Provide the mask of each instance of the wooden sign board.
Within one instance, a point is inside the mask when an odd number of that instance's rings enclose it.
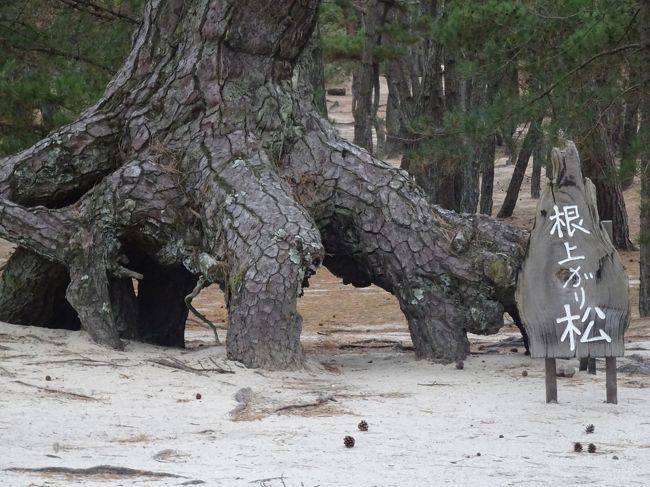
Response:
[[[552,158],[554,180],[549,182],[537,206],[535,222],[530,238],[527,253],[518,277],[516,300],[529,340],[531,357],[551,358],[615,357],[624,355],[624,333],[629,324],[630,312],[627,277],[620,259],[598,217],[595,187],[589,179],[583,178],[578,153],[573,143],[569,141],[563,150],[554,149]]]

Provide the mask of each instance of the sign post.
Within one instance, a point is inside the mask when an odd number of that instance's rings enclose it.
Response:
[[[553,149],[553,180],[549,182],[539,202],[526,256],[519,274],[516,293],[517,304],[529,339],[531,357],[546,358],[546,402],[557,402],[557,392],[555,362],[557,358],[576,358],[592,360],[598,357],[606,357],[607,402],[616,403],[616,357],[624,355],[624,333],[629,323],[630,313],[627,278],[622,264],[604,224],[598,217],[595,188],[589,179],[583,178],[578,154],[573,142],[567,142],[565,149]]]
[[[616,356],[610,356],[606,358],[606,402],[609,403],[617,404],[617,383]],[[610,220],[604,220],[600,222],[605,229],[611,241],[613,241],[613,222]],[[589,359],[594,361],[594,375],[595,373],[595,358],[593,359]]]

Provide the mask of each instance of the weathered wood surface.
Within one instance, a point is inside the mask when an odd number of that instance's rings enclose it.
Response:
[[[617,378],[616,357],[606,357],[606,403],[616,404],[618,403],[617,396]]]
[[[624,354],[624,333],[629,323],[630,311],[627,279],[621,261],[604,229],[599,222],[594,185],[582,176],[579,157],[573,142],[568,142],[563,150],[553,150],[554,181],[549,181],[536,210],[535,224],[530,237],[527,253],[518,278],[516,299],[525,328],[529,336],[531,356],[554,358],[620,356]]]
[[[546,401],[548,403],[557,403],[557,382],[556,363],[556,359],[552,358],[547,358],[545,361],[545,379]]]

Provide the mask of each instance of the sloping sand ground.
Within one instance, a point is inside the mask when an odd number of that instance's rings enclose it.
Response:
[[[185,485],[234,486],[434,486],[438,485],[533,486],[558,485],[647,486],[650,463],[649,375],[619,373],[619,405],[605,404],[604,375],[577,374],[572,379],[558,378],[560,404],[544,403],[543,363],[511,351],[511,333],[473,341],[476,350],[461,369],[414,360],[411,353],[394,348],[378,348],[311,351],[308,370],[293,372],[258,372],[225,360],[224,347],[204,345],[184,350],[172,350],[132,343],[125,352],[110,351],[90,343],[82,334],[30,328],[1,324],[0,333],[2,356],[0,407],[0,483],[5,486]],[[629,356],[618,363],[628,366],[650,361],[650,340],[629,343]],[[85,469],[103,464],[137,471],[103,470],[103,475],[80,471],[58,472],[50,468]],[[194,331],[189,334],[194,343],[210,343],[210,333]],[[356,446],[349,450],[342,445],[345,434],[355,436]],[[367,432],[356,431],[361,419],[370,424]],[[582,454],[572,451],[576,440],[585,446]],[[584,432],[587,424],[596,426],[593,435]],[[596,453],[587,453],[588,443],[596,444]],[[407,341],[406,335],[392,334],[390,338]],[[218,367],[234,373],[218,373]]]
[[[343,486],[554,486],[558,485],[645,486],[650,483],[650,326],[636,312],[627,337],[627,356],[619,361],[619,405],[605,404],[605,380],[602,359],[596,377],[579,371],[573,378],[558,378],[559,404],[545,404],[543,362],[525,357],[518,332],[511,325],[492,337],[471,337],[472,353],[461,369],[414,360],[407,328],[394,297],[375,287],[356,289],[346,286],[324,269],[314,276],[298,306],[305,319],[303,341],[309,359],[306,371],[270,372],[250,370],[226,360],[224,347],[215,345],[211,332],[192,318],[187,333],[188,350],[177,350],[132,343],[121,353],[93,345],[83,333],[0,324],[0,486],[82,486],[181,485],[290,487]],[[226,322],[222,294],[211,286],[194,303],[215,322]],[[527,178],[512,223],[527,225],[533,216],[536,202],[530,198]],[[330,98],[330,115],[349,136],[349,97]],[[513,168],[500,159],[496,162],[495,212],[503,197]],[[631,297],[634,304],[638,299],[638,251],[622,255],[632,282]],[[634,235],[638,236],[638,188],[637,184],[625,194]],[[354,435],[356,447],[344,448],[343,437]],[[370,424],[367,433],[356,430],[361,419]],[[5,259],[12,249],[6,243],[0,249]],[[574,453],[574,442],[581,442],[585,451]],[[596,426],[593,435],[584,432],[588,423]],[[563,361],[562,367],[577,367],[576,361]],[[595,444],[596,453],[587,453],[588,443]]]

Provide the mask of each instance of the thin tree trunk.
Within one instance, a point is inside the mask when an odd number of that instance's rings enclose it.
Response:
[[[379,158],[385,157],[384,156],[386,141],[386,134],[385,123],[378,115],[380,103],[380,97],[381,91],[379,65],[378,63],[373,63],[373,103],[372,112],[373,126],[375,130],[376,138],[376,143],[374,155]]]
[[[480,188],[480,175],[484,157],[485,145],[482,141],[477,144],[473,144],[467,137],[463,137],[463,144],[467,149],[467,153],[472,153],[472,157],[467,157],[463,163],[461,184],[459,189],[460,197],[460,211],[466,213],[475,213],[479,202]],[[469,85],[471,86],[470,101],[470,108],[476,109],[485,103],[487,96],[487,87],[482,81],[474,79]],[[461,84],[455,77],[455,61],[448,56],[447,62],[450,67],[448,72],[446,63],[445,70],[445,87],[447,87],[447,74],[449,76],[452,89],[460,89]],[[457,93],[450,92],[446,94],[451,95],[450,104],[451,109],[461,109],[461,100]]]
[[[388,91],[386,113],[386,139],[384,151],[387,158],[391,158],[395,157],[403,151],[401,139],[402,132],[401,127],[399,100],[398,94],[396,94],[394,85],[391,81],[389,72],[391,63],[389,60],[387,63],[386,75],[388,87]]]
[[[540,198],[541,188],[541,170],[544,163],[544,159],[543,155],[544,151],[540,142],[535,147],[533,151],[533,165],[531,179],[531,198],[536,199]]]
[[[639,311],[641,316],[650,316],[650,310],[650,124],[646,123],[650,118],[650,0],[640,0],[640,40],[642,48],[641,59],[641,65],[642,87],[640,101],[641,128],[639,138],[641,142],[640,161],[641,196],[640,209],[640,274]]]
[[[456,54],[447,49],[444,68],[444,86],[445,90],[444,95],[446,110],[449,111],[460,109],[461,105],[461,86],[456,67]]]
[[[517,159],[511,180],[509,184],[505,199],[497,216],[499,218],[506,218],[512,216],[519,194],[527,166],[533,150],[540,138],[541,130],[541,118],[531,122],[525,137]]]
[[[380,66],[378,57],[375,55],[373,58],[373,103],[372,110],[373,124],[376,136],[376,146],[375,155],[379,158],[384,157],[386,144],[386,122],[379,117],[381,89],[380,76]],[[376,32],[376,46],[382,46],[386,41],[384,33],[384,27],[390,15],[393,5],[389,2],[382,2],[382,12],[376,14],[380,16],[377,21]]]
[[[493,203],[494,168],[496,145],[496,135],[491,135],[486,138],[481,148],[480,162],[481,166],[481,191],[479,207],[479,213],[490,216],[492,212]]]
[[[374,120],[373,113],[373,98],[372,100],[374,81],[374,53],[377,42],[377,29],[379,10],[380,6],[378,0],[367,0],[366,9],[363,19],[363,24],[365,31],[361,61],[357,71],[357,80],[354,92],[353,112],[354,120],[354,143],[372,152],[373,150],[372,129]]]
[[[637,134],[639,119],[638,115],[639,105],[638,100],[636,103],[626,102],[624,124],[621,141],[621,157],[619,175],[621,187],[623,191],[629,188],[632,184],[637,171],[637,159],[639,150],[637,142]]]
[[[500,84],[503,91],[508,97],[517,98],[519,95],[519,72],[514,51],[512,50],[506,53],[507,64],[506,73]],[[507,165],[513,165],[517,160],[517,126],[512,119],[506,119],[501,129],[502,140],[506,149],[506,154],[508,157]]]
[[[625,203],[622,193],[614,158],[614,153],[606,129],[599,123],[590,133],[582,149],[583,157],[583,169],[585,177],[590,178],[596,187],[597,193],[598,209],[601,220],[613,220],[613,243],[618,250],[633,250],[636,246],[630,241]]]
[[[461,196],[460,205],[460,211],[464,213],[476,213],[479,201],[480,185],[481,154],[479,149],[475,155],[475,157],[469,159],[463,166],[462,179],[462,185],[460,189]]]

